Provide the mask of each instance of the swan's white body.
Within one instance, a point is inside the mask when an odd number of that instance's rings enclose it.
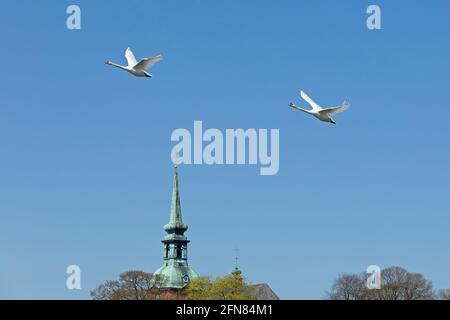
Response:
[[[331,115],[344,111],[348,109],[350,105],[346,102],[344,102],[340,105],[336,107],[329,108],[325,108],[325,109],[320,106],[310,98],[307,94],[300,90],[300,96],[312,107],[311,111],[297,106],[294,103],[290,103],[289,106],[298,110],[300,110],[313,116],[322,121],[331,123],[336,124],[336,123],[331,117]]]
[[[137,77],[153,77],[145,70],[149,68],[154,64],[162,59],[162,56],[160,55],[148,58],[144,58],[138,63],[133,53],[130,48],[127,48],[125,55],[129,66],[122,66],[114,63],[110,61],[107,61],[106,64],[114,66],[129,72]]]

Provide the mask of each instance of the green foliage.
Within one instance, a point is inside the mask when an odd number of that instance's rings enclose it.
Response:
[[[204,276],[193,279],[186,288],[186,294],[188,299],[191,300],[204,300],[208,296],[212,286],[212,281],[210,277],[207,277]]]
[[[189,300],[235,300],[256,299],[252,294],[251,288],[242,275],[240,271],[236,271],[228,275],[220,277],[213,281],[208,277],[200,277],[191,281],[186,289],[186,295]]]

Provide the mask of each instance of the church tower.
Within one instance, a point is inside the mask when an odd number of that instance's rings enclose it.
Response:
[[[193,269],[188,266],[187,257],[187,247],[189,242],[190,242],[184,234],[188,228],[188,226],[182,222],[178,177],[178,170],[176,165],[174,168],[174,178],[171,205],[169,223],[164,226],[164,228],[166,235],[162,241],[163,245],[163,264],[159,269],[154,272],[154,275],[158,275],[162,277],[162,283],[161,287],[166,288],[182,288],[188,284],[193,279],[199,277]]]

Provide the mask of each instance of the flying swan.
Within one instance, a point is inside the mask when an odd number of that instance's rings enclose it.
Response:
[[[309,110],[299,107],[293,103],[290,103],[289,106],[298,110],[300,110],[314,116],[318,119],[322,121],[331,123],[336,125],[336,123],[331,117],[331,115],[347,110],[351,104],[344,102],[340,105],[336,107],[328,108],[324,109],[311,99],[307,94],[300,90],[300,95],[313,109]]]
[[[143,59],[138,63],[133,53],[130,48],[127,48],[125,54],[128,64],[128,66],[122,66],[114,63],[110,61],[107,61],[106,64],[114,66],[129,72],[137,77],[153,77],[145,70],[149,68],[154,64],[162,59],[162,55],[152,57]]]

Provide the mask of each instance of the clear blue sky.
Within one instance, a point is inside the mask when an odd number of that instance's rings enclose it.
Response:
[[[425,275],[438,288],[449,288],[450,244],[449,136],[450,132],[450,30],[448,1],[419,2],[391,1],[161,1],[2,1],[0,13],[0,153],[0,298],[76,299],[89,298],[89,290],[129,269],[155,270],[161,263],[163,228],[168,219],[172,182],[170,133],[177,128],[192,129],[194,120],[202,120],[205,128],[280,128],[280,172],[274,176],[259,176],[259,166],[183,166],[180,171],[181,200],[185,222],[189,225],[189,263],[198,273],[216,276],[233,271],[235,245],[240,248],[240,267],[251,282],[268,282],[281,298],[322,298],[337,274],[364,271],[368,265],[398,265]],[[301,88],[325,106],[335,105],[347,99],[352,105],[349,111],[336,116],[337,126],[323,123],[287,107],[290,101],[301,102],[297,94]],[[130,45],[138,58],[163,53],[165,59],[152,69],[153,79],[138,78],[103,64],[108,59],[124,64],[123,52]],[[366,7],[374,2],[382,7],[382,31],[371,31],[366,28]],[[69,291],[65,287],[67,265],[78,264],[82,270],[82,291]],[[66,30],[66,7],[72,3],[82,6],[82,30]]]

